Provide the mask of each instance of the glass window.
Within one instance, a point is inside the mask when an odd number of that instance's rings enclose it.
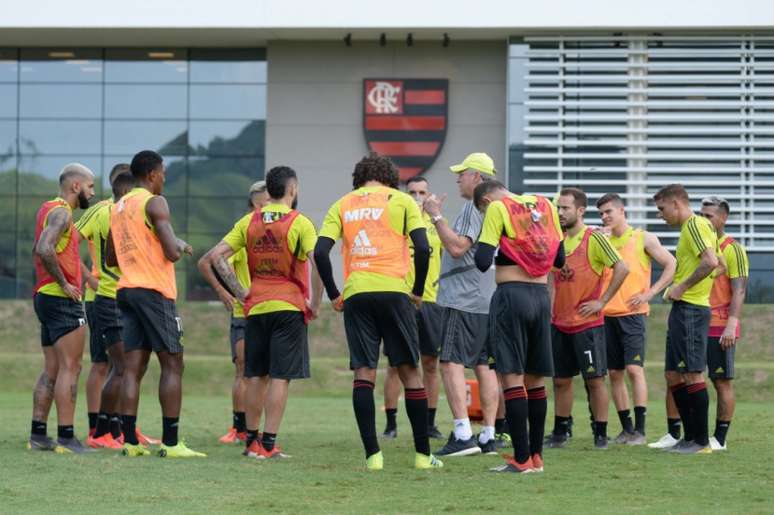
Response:
[[[251,121],[191,121],[189,125],[190,129],[189,138],[192,154],[202,156],[259,156],[264,154],[265,128],[265,120],[253,120]]]
[[[168,197],[165,189],[164,195],[167,201],[169,207],[172,225],[177,237],[181,238],[185,240],[186,234],[188,210],[188,199],[184,198]]]
[[[265,51],[261,49],[192,49],[190,55],[190,82],[195,83],[267,83],[267,67],[265,59]]]
[[[109,83],[123,82],[140,83],[174,82],[181,83],[188,81],[187,51],[183,50],[157,49],[110,49],[106,51],[105,72],[105,81]]]
[[[48,194],[47,198],[52,198],[56,196],[59,189],[58,179],[63,166],[69,163],[77,162],[86,166],[94,172],[95,176],[99,177],[101,160],[99,156],[75,156],[71,155],[65,156],[21,156],[19,160],[19,189],[21,194],[32,195]],[[100,195],[99,187],[95,185],[96,194]]]
[[[0,118],[14,118],[17,116],[18,108],[18,98],[17,94],[18,90],[17,84],[6,84],[0,83]]]
[[[16,49],[0,48],[0,82],[9,82],[16,83],[18,80],[18,63],[17,58],[18,52]]]
[[[191,99],[190,118],[219,119],[266,119],[266,85],[191,85],[190,90]]]
[[[21,120],[19,126],[19,145],[20,153],[28,155],[49,154],[58,154],[62,155],[73,154],[90,154],[99,155],[101,151],[101,121],[53,121]]]
[[[185,119],[187,115],[187,94],[185,85],[105,85],[105,117],[110,118],[137,119]]]
[[[217,235],[221,238],[233,227],[234,223],[247,213],[249,184],[244,189],[244,194],[238,197],[218,197],[217,199],[192,197],[189,200],[189,223],[188,227],[191,234],[207,233]]]
[[[19,105],[20,117],[43,118],[100,118],[102,113],[102,86],[97,84],[23,84],[20,88],[20,100]]]
[[[263,178],[264,158],[191,158],[189,162],[189,190],[191,196],[234,196],[241,197],[247,194],[252,183]]]
[[[3,169],[4,165],[4,159],[16,153],[16,144],[17,122],[14,120],[0,120],[0,169]]]
[[[106,120],[104,129],[105,139],[105,154],[116,155],[132,154],[144,149],[151,149],[163,154],[185,155],[188,149],[186,121],[158,121],[151,123],[143,121],[116,121]]]
[[[9,191],[5,190],[3,196],[0,196],[0,232],[15,231],[16,229],[16,208],[17,200],[15,196],[8,196]],[[11,191],[15,193],[15,188]],[[1,178],[0,183],[4,182]]]
[[[22,82],[102,82],[102,50],[98,49],[21,49],[20,76]]]
[[[16,295],[16,250],[15,233],[11,232],[0,233],[0,298],[5,299],[14,298]]]
[[[166,172],[163,194],[168,197],[171,196],[182,196],[186,194],[187,188],[187,163],[185,157],[171,156],[163,156]]]

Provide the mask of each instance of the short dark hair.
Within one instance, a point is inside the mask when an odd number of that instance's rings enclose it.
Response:
[[[297,181],[297,174],[292,168],[285,166],[277,166],[270,169],[267,173],[265,178],[266,184],[266,190],[272,199],[281,199],[286,195],[288,183],[292,180]]]
[[[623,199],[616,193],[607,193],[600,198],[596,203],[596,207],[599,208],[603,205],[611,202],[617,204],[621,206],[625,206]]]
[[[483,181],[475,187],[473,195],[473,201],[476,209],[480,210],[481,208],[480,204],[484,196],[494,191],[502,189],[503,190],[508,190],[504,184],[497,180],[492,179],[492,180]]]
[[[137,179],[143,179],[147,177],[150,172],[158,168],[163,163],[163,159],[161,155],[151,150],[144,150],[137,153],[132,159],[130,166],[131,174]]]
[[[655,201],[671,199],[681,200],[687,203],[690,200],[687,192],[682,184],[678,184],[670,184],[659,189],[653,197]]]
[[[119,173],[113,180],[111,186],[114,198],[116,201],[120,198],[136,185],[136,179],[133,174],[127,173]]]
[[[352,175],[353,179],[353,189],[359,188],[369,181],[375,181],[389,187],[397,189],[399,184],[399,171],[388,157],[372,152],[360,160],[356,165]]]
[[[727,215],[730,214],[730,206],[727,200],[721,197],[715,196],[711,196],[703,199],[702,202],[702,206],[712,206],[716,207]]]
[[[560,189],[559,196],[572,196],[574,200],[574,204],[576,208],[581,207],[586,208],[588,205],[588,201],[587,196],[584,191],[578,188],[570,187]]]
[[[406,181],[406,185],[408,186],[408,185],[413,183],[424,182],[428,184],[429,186],[429,182],[426,177],[425,177],[421,175],[417,175],[410,178]]]
[[[129,173],[131,172],[130,165],[126,163],[117,163],[112,169],[109,175],[109,181],[111,185],[116,177],[120,174]]]

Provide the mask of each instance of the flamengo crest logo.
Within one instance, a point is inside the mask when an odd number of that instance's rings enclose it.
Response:
[[[439,155],[445,139],[448,122],[448,79],[365,79],[363,94],[363,123],[366,141],[370,150],[389,157],[399,168],[401,180],[404,181],[427,170]]]

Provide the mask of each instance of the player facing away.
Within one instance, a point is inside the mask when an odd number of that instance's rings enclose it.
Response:
[[[34,308],[41,325],[41,343],[44,356],[44,368],[34,389],[31,434],[26,448],[38,450],[54,450],[61,453],[78,453],[89,451],[74,435],[74,416],[85,335],[85,315],[82,304],[82,264],[79,254],[79,235],[73,223],[73,210],[88,208],[90,199],[94,196],[94,175],[88,168],[78,163],[70,163],[63,168],[59,176],[59,194],[55,199],[44,202],[36,215],[33,256],[36,280],[34,298]],[[57,403],[58,435],[56,443],[47,436],[47,421],[52,402]]]
[[[177,436],[182,399],[182,378],[184,366],[182,338],[183,334],[182,321],[176,310],[177,289],[174,263],[187,254],[192,255],[192,247],[174,235],[168,203],[162,195],[165,178],[165,168],[162,157],[155,152],[146,150],[136,154],[131,161],[130,169],[138,185],[122,197],[111,210],[107,257],[108,265],[119,266],[122,273],[117,285],[117,302],[123,322],[122,334],[125,369],[120,401],[123,419],[124,445],[123,453],[127,456],[144,456],[150,453],[138,440],[136,434],[136,422],[141,380],[147,368],[151,353],[155,352],[160,363],[159,394],[163,427],[162,442],[158,453],[160,457],[203,457],[207,455],[189,449]]]
[[[567,430],[573,402],[572,378],[581,373],[587,389],[592,417],[595,449],[607,449],[608,392],[604,380],[607,370],[603,309],[617,292],[628,273],[628,267],[602,233],[586,226],[584,220],[587,203],[586,193],[576,188],[561,189],[557,202],[559,220],[564,233],[565,264],[561,269],[552,273],[549,283],[553,285],[552,347],[554,364],[555,424],[548,441],[548,447],[564,447],[567,442]],[[605,269],[611,269],[612,275],[609,284],[605,287]]]
[[[717,235],[710,221],[693,213],[688,194],[681,184],[671,184],[660,189],[654,196],[659,215],[668,225],[681,228],[676,250],[677,270],[673,282],[663,297],[672,303],[668,320],[665,359],[665,376],[683,425],[684,435],[669,451],[683,454],[711,453],[708,434],[708,411],[709,399],[703,376],[707,363],[707,340],[711,316],[710,305],[710,294],[713,284],[712,273],[719,263],[716,253]]]
[[[509,192],[504,185],[496,181],[489,181],[476,186],[474,200],[477,209],[486,212],[475,258],[478,269],[485,272],[495,261],[497,288],[492,298],[489,314],[488,347],[503,385],[507,420],[514,452],[504,465],[490,469],[496,472],[526,473],[543,471],[542,451],[547,404],[544,378],[553,376],[553,359],[551,349],[551,305],[547,282],[552,267],[563,267],[562,232],[556,207],[546,198],[536,195],[516,195]]]
[[[721,264],[716,271],[710,296],[711,317],[707,349],[707,364],[708,374],[717,392],[717,413],[714,433],[710,440],[710,445],[713,450],[727,450],[726,437],[733,417],[735,406],[735,395],[733,383],[736,342],[741,334],[741,312],[744,301],[749,274],[749,262],[745,248],[725,231],[730,209],[728,202],[724,199],[713,196],[702,200],[701,215],[709,220],[716,230],[718,237],[718,247],[722,257]]]
[[[471,153],[459,164],[450,167],[450,171],[455,175],[460,195],[465,201],[453,223],[449,225],[441,214],[444,197],[430,196],[424,203],[424,209],[429,214],[444,247],[441,266],[437,304],[443,307],[443,339],[439,358],[442,378],[449,406],[453,417],[454,427],[444,447],[436,452],[438,456],[462,456],[497,453],[498,446],[495,429],[499,398],[499,387],[496,373],[489,367],[489,355],[486,347],[488,317],[490,301],[495,289],[494,270],[493,266],[482,274],[476,267],[474,257],[483,217],[473,204],[473,192],[477,185],[496,176],[493,159],[485,153]],[[477,437],[473,435],[467,408],[466,368],[473,370],[478,382],[483,426]]]
[[[287,458],[276,442],[287,400],[290,380],[309,378],[310,372],[307,325],[317,314],[322,293],[322,285],[316,272],[312,255],[316,241],[316,233],[313,223],[296,209],[299,187],[295,170],[285,166],[271,168],[266,175],[266,190],[270,198],[266,205],[244,216],[210,253],[212,262],[221,279],[243,304],[247,319],[245,335],[245,374],[247,385],[245,400],[247,432],[245,456],[258,459]],[[244,248],[251,280],[247,290],[242,286],[226,259]],[[266,411],[264,430],[259,438],[260,417]],[[311,300],[307,300],[312,273]]]
[[[374,397],[374,389],[381,342],[390,366],[396,366],[405,390],[405,408],[412,427],[415,450],[415,467],[421,469],[439,468],[444,465],[431,454],[428,433],[428,407],[427,394],[417,367],[420,355],[415,311],[420,307],[428,270],[429,246],[420,209],[411,197],[397,189],[399,178],[397,169],[388,158],[371,153],[356,164],[353,174],[353,190],[334,203],[324,218],[314,255],[327,293],[336,311],[343,312],[345,329],[350,354],[350,368],[354,371],[353,407],[365,453],[367,470],[383,470],[384,460],[377,440]],[[339,292],[333,276],[329,253],[337,239],[342,239],[342,247],[345,282],[343,295]],[[405,277],[409,270],[409,237],[414,245],[415,280],[412,288],[406,284]]]
[[[427,213],[423,211],[422,213],[427,231],[427,236],[430,247],[430,259],[421,308],[417,312],[417,322],[422,369],[422,377],[428,396],[428,433],[431,438],[444,438],[434,423],[439,395],[438,360],[442,338],[442,308],[436,304],[442,252],[443,248],[438,234]],[[387,424],[382,436],[386,438],[397,438],[397,426],[396,417],[401,385],[397,367],[388,367],[384,385],[384,401]],[[430,195],[428,188],[429,184],[424,176],[415,176],[407,181],[406,192],[421,206],[423,201]],[[406,279],[408,287],[412,287],[414,282],[414,268],[412,259]],[[413,258],[413,245],[410,243],[410,252]]]
[[[617,292],[603,310],[605,317],[605,339],[612,396],[623,429],[614,440],[617,444],[644,445],[648,396],[644,367],[646,344],[646,320],[649,313],[649,301],[672,282],[676,266],[676,260],[661,244],[656,235],[640,229],[635,229],[628,224],[623,200],[619,195],[613,193],[602,196],[596,204],[609,242],[619,253],[629,269],[629,274]],[[663,270],[658,280],[651,286],[651,263],[654,259]],[[625,380],[625,374],[631,383],[635,419],[633,425],[630,413],[629,396]]]
[[[77,226],[81,235],[94,240],[95,256],[99,270],[99,279],[93,303],[92,315],[94,319],[91,324],[95,333],[92,337],[93,354],[108,360],[109,372],[100,393],[97,422],[94,433],[87,438],[86,445],[95,448],[122,449],[123,441],[120,420],[119,398],[124,376],[124,356],[121,332],[123,324],[116,300],[116,286],[121,273],[117,267],[107,265],[105,251],[110,228],[110,211],[115,202],[135,187],[136,183],[128,164],[114,166],[111,182],[113,197],[107,201],[86,220],[79,220]],[[157,446],[160,442],[140,433],[139,426],[135,428],[139,443],[146,445],[153,444]]]
[[[235,374],[232,386],[232,425],[227,433],[218,439],[220,443],[228,444],[246,441],[247,437],[245,402],[247,383],[244,376],[244,352],[246,320],[243,306],[226,287],[215,271],[211,251],[207,251],[198,262],[198,267],[201,274],[215,290],[219,298],[230,315],[229,335],[231,360],[235,368]],[[247,262],[247,251],[243,248],[231,255],[227,261],[234,271],[237,280],[245,291],[250,289],[250,273]],[[250,213],[254,212],[267,204],[269,200],[265,181],[256,181],[249,190],[248,209]]]

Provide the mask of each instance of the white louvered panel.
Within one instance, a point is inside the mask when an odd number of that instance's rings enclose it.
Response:
[[[537,36],[524,39],[529,47],[520,72],[523,96],[522,133],[523,183],[527,189],[552,195],[564,186],[579,186],[588,192],[590,203],[589,223],[594,223],[594,203],[604,193],[613,191],[625,198],[632,223],[646,227],[674,242],[674,234],[659,221],[651,197],[661,186],[675,181],[686,185],[697,208],[702,196],[723,195],[733,206],[728,230],[753,251],[774,251],[774,35],[682,35],[653,36],[629,35]]]

